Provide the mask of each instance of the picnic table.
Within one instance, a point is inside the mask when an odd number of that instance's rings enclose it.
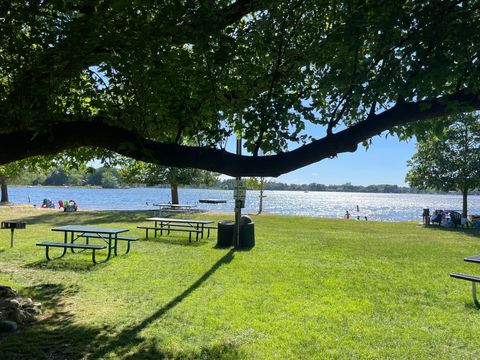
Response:
[[[145,229],[146,231],[146,237],[148,240],[148,234],[149,230],[154,230],[154,237],[157,237],[157,233],[159,232],[162,237],[164,230],[169,235],[171,231],[188,232],[189,234],[189,240],[191,243],[191,237],[192,233],[196,233],[196,239],[198,242],[199,235],[204,239],[204,230],[207,229],[206,225],[214,223],[213,221],[207,220],[183,219],[174,218],[170,218],[152,217],[145,220],[154,222],[154,226],[139,226],[136,228]]]
[[[52,231],[64,233],[64,242],[54,242],[46,241],[37,243],[36,246],[44,246],[46,249],[46,257],[48,260],[52,260],[49,254],[49,247],[56,247],[63,248],[62,254],[55,258],[61,258],[66,254],[68,247],[74,254],[76,249],[81,251],[92,250],[92,259],[95,264],[107,262],[111,258],[112,249],[115,256],[117,256],[118,241],[127,241],[127,248],[125,253],[128,253],[130,249],[130,242],[138,240],[138,238],[118,235],[129,231],[128,229],[122,228],[108,228],[92,226],[78,225],[65,225],[67,226],[56,227],[51,229]],[[107,248],[107,255],[105,259],[97,262],[96,255],[96,251]],[[101,239],[106,244],[104,245],[90,244],[88,240],[92,238]],[[76,242],[80,239],[85,239],[85,243]]]
[[[196,207],[195,205],[179,204],[153,204],[154,206],[158,206],[159,208],[159,214],[160,216],[160,212],[165,211],[163,212],[173,213],[177,212],[178,213],[189,212],[193,209],[192,208]]]
[[[159,206],[161,210],[162,209],[174,209],[187,210],[192,208],[196,206],[195,205],[179,204],[152,204],[155,206]]]

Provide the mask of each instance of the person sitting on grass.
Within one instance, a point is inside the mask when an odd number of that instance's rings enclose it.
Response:
[[[444,214],[443,210],[435,210],[433,215],[431,217],[430,222],[433,223],[438,223],[440,225]]]

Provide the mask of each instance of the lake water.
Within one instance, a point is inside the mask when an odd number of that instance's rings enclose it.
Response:
[[[353,217],[357,215],[356,209],[358,204],[361,216],[367,215],[369,220],[386,221],[421,220],[422,208],[460,210],[462,206],[462,199],[460,195],[389,194],[368,193],[316,192],[277,191],[266,191],[263,206],[265,212],[277,214],[335,218],[341,218],[347,209]],[[170,190],[166,188],[97,189],[91,188],[42,187],[9,187],[9,200],[16,203],[41,205],[43,198],[51,199],[56,206],[59,200],[75,200],[81,209],[102,210],[141,210],[156,209],[152,204],[163,203],[168,203],[170,199]],[[233,212],[234,205],[233,191],[223,190],[193,189],[179,189],[180,203],[194,205],[201,209]],[[246,207],[243,211],[247,213],[255,213],[258,209],[259,191],[247,191]],[[469,213],[480,213],[480,196],[471,195],[469,199]],[[224,204],[208,204],[198,203],[199,199],[222,199],[228,201]]]

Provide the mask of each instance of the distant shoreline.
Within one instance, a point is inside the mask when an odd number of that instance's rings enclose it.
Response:
[[[461,195],[461,192],[445,192],[429,190],[422,190],[405,187],[397,187],[399,191],[394,191],[396,186],[382,184],[378,185],[359,186],[353,185],[354,189],[341,189],[341,187],[346,185],[329,185],[329,187],[340,187],[335,189],[311,190],[304,190],[301,188],[289,188],[291,187],[300,186],[309,186],[306,184],[300,185],[294,184],[290,184],[288,188],[265,188],[264,191],[279,191],[310,192],[344,193],[360,193],[383,194],[417,194],[440,195]],[[13,185],[9,185],[9,188],[44,188],[46,189],[53,188],[94,189],[105,190],[116,190],[140,188],[156,188],[161,189],[170,188],[167,186],[134,186],[110,188],[105,188],[100,186],[86,185],[67,185],[63,186],[59,185],[21,185],[15,184]],[[233,191],[233,188],[207,187],[180,186],[179,190],[184,189],[207,190],[228,190]],[[368,188],[376,187],[380,187],[383,186],[393,186],[389,191],[378,191],[368,190]],[[480,195],[480,191],[473,191],[468,193],[471,195]],[[260,191],[257,189],[248,189],[248,191]]]

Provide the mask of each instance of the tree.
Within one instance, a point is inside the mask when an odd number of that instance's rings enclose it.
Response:
[[[267,178],[262,177],[258,178],[253,177],[248,179],[247,180],[247,187],[259,190],[259,209],[257,214],[259,215],[262,213],[263,209],[263,198],[265,197],[264,193],[265,187],[268,182]]]
[[[478,1],[385,1],[359,2],[348,0],[227,0],[159,2],[87,0],[47,2],[13,0],[0,2],[0,165],[35,155],[53,154],[63,150],[87,147],[107,150],[140,160],[170,167],[194,167],[235,176],[276,176],[341,153],[355,151],[358,145],[386,130],[403,138],[413,135],[426,120],[445,115],[480,109],[479,86],[480,14]],[[235,132],[242,133],[245,146],[252,156],[239,156],[225,151],[225,141]],[[318,139],[304,130],[309,123],[324,129],[325,137]],[[181,143],[184,136],[198,139],[195,145]],[[291,142],[300,144],[295,150],[288,149]],[[258,156],[260,150],[274,155]]]
[[[478,114],[465,114],[449,119],[452,121],[450,126],[446,127],[440,137],[434,136],[425,136],[418,141],[416,153],[408,163],[410,168],[405,180],[412,186],[424,189],[434,189],[446,191],[461,191],[463,199],[462,213],[465,218],[467,214],[467,198],[469,190],[480,188],[480,124]]]
[[[38,174],[41,174],[46,171],[52,167],[54,163],[53,158],[49,157],[35,157],[33,158],[25,159],[21,161],[12,162],[4,165],[0,165],[0,180],[1,194],[0,203],[9,203],[8,188],[8,183],[21,175],[25,172],[34,172]]]
[[[150,185],[169,184],[171,191],[171,204],[179,204],[178,187],[180,185],[209,184],[214,182],[217,178],[215,175],[209,172],[197,169],[182,169],[158,166],[157,164],[146,163],[135,161],[130,161],[127,166],[122,169],[121,173],[122,178],[125,183]]]
[[[8,188],[8,181],[18,176],[22,172],[23,168],[22,164],[19,161],[14,163],[10,163],[2,166],[0,166],[0,176],[1,196],[0,203],[9,203]]]
[[[119,179],[120,175],[118,169],[110,167],[101,167],[97,169],[90,169],[90,173],[87,178],[86,183],[90,185],[102,186],[104,188],[117,188],[119,185]]]
[[[43,183],[43,185],[52,186],[60,186],[67,185],[69,178],[69,176],[62,167],[58,167],[47,177]]]

